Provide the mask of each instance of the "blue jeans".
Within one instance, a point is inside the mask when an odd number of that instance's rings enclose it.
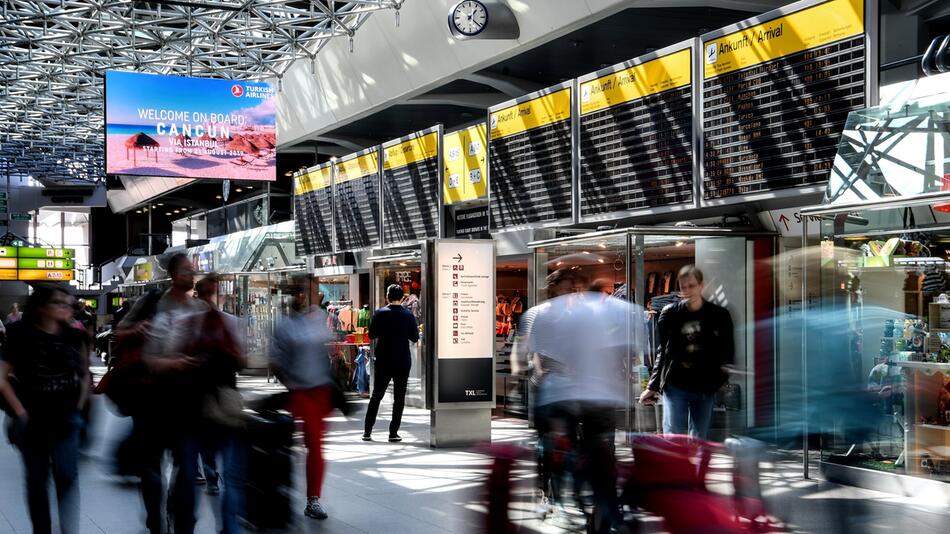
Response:
[[[199,451],[199,443],[194,430],[189,427],[185,429],[179,428],[160,418],[152,418],[140,422],[143,433],[143,468],[141,491],[146,510],[146,525],[151,534],[158,534],[162,533],[162,502],[165,496],[162,462],[166,450],[171,450],[176,467],[172,491],[166,509],[174,518],[174,533],[179,534],[193,534],[196,521],[195,505],[196,501],[195,479],[197,475],[197,466]]]
[[[698,439],[708,439],[715,395],[688,391],[669,385],[665,385],[663,393],[663,434],[676,434],[683,435],[688,433],[691,438]]]
[[[235,431],[229,431],[233,434],[226,439],[222,449],[222,456],[224,491],[222,498],[222,534],[239,534],[241,531],[238,520],[238,514],[244,511],[244,487],[246,483],[246,443]]]
[[[51,534],[51,527],[48,490],[48,480],[51,465],[56,492],[61,534],[74,534],[79,532],[79,494],[78,475],[79,431],[82,423],[78,412],[69,421],[70,428],[50,433],[41,429],[30,428],[28,423],[23,441],[19,445],[23,458],[25,468],[28,506],[34,534]]]

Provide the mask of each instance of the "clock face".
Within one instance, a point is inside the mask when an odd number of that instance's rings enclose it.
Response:
[[[484,30],[487,25],[488,19],[488,13],[485,5],[476,0],[466,0],[457,4],[450,15],[450,25],[457,31],[463,35],[468,36],[473,36]]]

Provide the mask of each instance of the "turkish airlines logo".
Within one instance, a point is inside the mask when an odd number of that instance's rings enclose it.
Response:
[[[231,89],[231,92],[234,97],[239,97],[243,96],[244,92],[243,86],[239,85],[233,85]]]

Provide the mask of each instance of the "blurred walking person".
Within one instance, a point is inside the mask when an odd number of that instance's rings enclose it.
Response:
[[[538,388],[536,424],[542,449],[540,466],[542,477],[549,486],[556,512],[561,505],[560,480],[565,471],[573,476],[576,499],[584,481],[588,481],[595,495],[591,526],[594,532],[606,532],[620,522],[614,440],[617,412],[625,400],[624,366],[628,351],[643,351],[645,338],[643,310],[625,301],[592,291],[570,292],[575,289],[589,289],[583,274],[557,271],[549,278],[549,287],[556,296],[539,307],[533,320],[528,349],[540,362],[541,380]],[[570,457],[571,463],[560,466],[554,457]]]
[[[5,317],[4,324],[8,326],[13,323],[17,322],[21,320],[23,315],[19,308],[19,304],[15,302],[11,305],[9,314]]]
[[[328,515],[321,502],[325,465],[322,448],[323,434],[326,430],[324,419],[332,409],[333,385],[327,343],[333,339],[327,325],[327,315],[321,307],[323,296],[320,292],[318,280],[306,275],[294,276],[288,293],[293,296],[291,315],[282,318],[275,329],[271,346],[271,366],[276,376],[290,391],[290,408],[295,417],[302,420],[307,456],[306,462],[307,502],[304,512],[306,516],[317,519],[326,519]]]
[[[79,492],[78,473],[79,433],[82,423],[79,411],[87,401],[89,390],[87,347],[84,334],[71,326],[73,298],[64,287],[37,285],[28,300],[23,320],[10,324],[0,367],[0,393],[14,416],[14,439],[22,454],[25,469],[28,506],[34,534],[47,534],[52,531],[47,486],[51,466],[56,490],[60,531],[64,534],[74,534],[79,532]],[[10,378],[15,377],[16,388]]]
[[[175,350],[180,338],[175,329],[184,317],[207,310],[207,306],[191,296],[195,274],[187,256],[179,253],[169,258],[167,270],[173,284],[154,304],[154,314],[149,321],[150,299],[140,299],[119,325],[120,331],[134,331],[143,336],[142,361],[155,383],[150,399],[139,403],[136,425],[141,447],[142,475],[141,491],[146,510],[146,525],[151,534],[162,533],[164,484],[162,461],[167,449],[172,452],[176,468],[168,513],[174,518],[174,531],[178,534],[192,534],[195,526],[195,479],[197,475],[198,437],[203,394],[198,372],[199,360]]]
[[[209,495],[217,495],[222,478],[225,492],[221,502],[222,518],[222,533],[235,534],[239,532],[237,515],[243,508],[243,487],[245,482],[244,451],[241,435],[243,405],[237,387],[236,373],[246,366],[246,358],[239,334],[236,318],[219,310],[216,301],[218,290],[218,276],[211,272],[195,285],[195,296],[207,306],[207,311],[184,317],[175,325],[174,332],[181,337],[173,349],[198,360],[198,384],[204,396],[199,436],[199,448]],[[222,471],[217,469],[217,457],[220,452],[222,459]]]
[[[376,341],[375,350],[375,366],[373,370],[373,391],[365,418],[363,440],[370,441],[381,401],[392,380],[394,400],[391,421],[389,427],[389,442],[400,442],[401,438],[398,433],[404,408],[411,363],[410,344],[419,341],[418,324],[413,314],[400,304],[404,296],[404,290],[398,285],[394,284],[387,287],[387,296],[388,306],[381,308],[374,313],[369,326],[369,338]]]
[[[657,356],[648,385],[639,398],[642,404],[653,404],[662,392],[663,398],[663,433],[686,435],[697,439],[708,439],[716,391],[728,381],[726,367],[734,361],[734,335],[732,318],[727,310],[703,298],[704,278],[703,272],[691,264],[679,270],[678,279],[682,301],[666,306],[662,311],[657,323],[658,337]]]

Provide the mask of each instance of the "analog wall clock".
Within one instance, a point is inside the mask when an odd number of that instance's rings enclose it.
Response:
[[[475,36],[483,32],[489,24],[489,15],[487,7],[481,1],[475,0],[463,0],[457,4],[450,12],[448,21],[450,30],[462,36],[469,37]]]

